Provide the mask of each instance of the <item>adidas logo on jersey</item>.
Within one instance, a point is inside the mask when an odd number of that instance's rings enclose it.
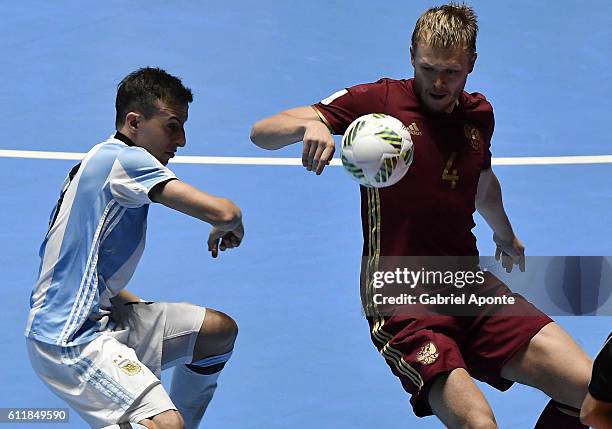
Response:
[[[411,135],[422,135],[422,133],[419,129],[415,121],[410,124],[406,128]]]

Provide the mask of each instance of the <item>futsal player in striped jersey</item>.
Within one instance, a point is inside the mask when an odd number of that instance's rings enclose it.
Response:
[[[211,224],[207,247],[215,258],[219,251],[239,246],[244,234],[240,209],[230,200],[205,193],[179,180],[166,164],[186,142],[184,127],[193,93],[179,79],[158,68],[142,68],[128,75],[119,83],[116,100],[116,132],[88,152],[82,161],[71,170],[52,213],[48,231],[40,249],[41,262],[38,279],[31,295],[31,307],[25,332],[29,356],[35,372],[52,391],[65,401],[93,428],[119,428],[136,427],[176,429],[197,427],[217,385],[219,373],[231,355],[237,332],[237,324],[224,313],[187,303],[146,302],[124,289],[135,270],[144,248],[149,204],[156,202]],[[175,367],[170,391],[166,392],[160,382],[161,369]],[[179,249],[166,249],[168,256],[158,263],[171,269]]]
[[[413,33],[410,56],[414,71],[413,79],[385,79],[340,90],[317,104],[290,109],[256,123],[251,132],[251,141],[263,148],[273,150],[303,140],[302,163],[308,170],[320,175],[332,158],[335,148],[332,134],[343,134],[351,122],[364,114],[383,113],[399,118],[413,137],[414,159],[406,176],[394,186],[378,189],[361,187],[361,208],[364,242],[363,296],[371,296],[371,275],[385,257],[478,256],[472,215],[477,208],[492,229],[498,256],[506,269],[524,266],[524,246],[515,234],[503,206],[500,184],[492,170],[490,146],[494,125],[493,109],[483,94],[465,92],[464,87],[476,61],[477,18],[468,5],[451,3],[427,10],[418,20]],[[432,316],[401,314],[379,314],[366,310],[372,341],[411,397],[412,408],[417,416],[435,415],[449,428],[498,428],[493,411],[473,379],[478,379],[504,391],[515,382],[534,386],[552,398],[536,425],[538,429],[582,428],[578,414],[590,377],[591,360],[558,325],[519,295],[514,294],[517,302],[510,308],[490,306],[469,317],[448,315]],[[507,295],[513,295],[504,284],[489,273],[481,290]]]

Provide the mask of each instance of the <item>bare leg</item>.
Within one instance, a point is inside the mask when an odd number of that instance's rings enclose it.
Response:
[[[194,361],[200,360],[207,357],[223,354],[232,350],[238,331],[237,325],[233,319],[221,312],[211,309],[207,309],[204,321],[201,327],[194,349]]]
[[[504,378],[537,388],[545,393],[557,402],[579,409],[587,393],[588,385],[591,375],[592,361],[573,340],[570,336],[555,323],[550,323],[542,328],[531,340],[527,347],[513,357],[503,368],[501,374]]]
[[[434,382],[429,393],[429,403],[434,413],[448,428],[455,429],[497,429],[498,427],[489,404],[466,370],[461,367],[439,377]]]

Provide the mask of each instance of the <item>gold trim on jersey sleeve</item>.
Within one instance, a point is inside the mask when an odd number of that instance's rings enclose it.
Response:
[[[315,111],[317,115],[318,115],[320,119],[326,126],[330,132],[330,133],[334,134],[334,132],[333,128],[329,122],[325,117],[314,104],[312,107]]]

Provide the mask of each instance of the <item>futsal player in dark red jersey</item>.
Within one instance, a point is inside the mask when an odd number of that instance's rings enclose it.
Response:
[[[491,169],[490,144],[494,126],[493,108],[482,94],[464,92],[467,75],[472,72],[476,58],[477,19],[470,6],[450,4],[427,10],[418,20],[412,37],[411,56],[415,78],[407,80],[382,79],[375,83],[359,85],[339,91],[319,103],[288,110],[254,124],[251,134],[252,141],[264,149],[277,149],[298,141],[304,141],[302,161],[307,170],[320,174],[332,158],[335,149],[332,134],[342,134],[353,120],[368,113],[385,113],[400,119],[411,134],[415,149],[413,162],[406,176],[394,186],[379,189],[361,188],[365,269],[370,270],[380,258],[393,257],[478,256],[476,240],[472,232],[474,211],[478,210],[493,230],[497,256],[508,271],[516,264],[524,271],[524,246],[516,236],[503,207],[499,182]],[[498,428],[492,410],[472,378],[478,379],[504,391],[516,382],[534,386],[552,398],[536,425],[539,429],[582,428],[578,414],[590,378],[591,360],[559,326],[517,294],[512,312],[523,316],[507,316],[505,307],[488,308],[482,314],[465,317],[445,315],[427,316],[403,314],[381,315],[367,313],[372,340],[411,397],[416,416],[435,414],[450,428]],[[485,286],[500,293],[512,294],[498,279],[487,273]]]

